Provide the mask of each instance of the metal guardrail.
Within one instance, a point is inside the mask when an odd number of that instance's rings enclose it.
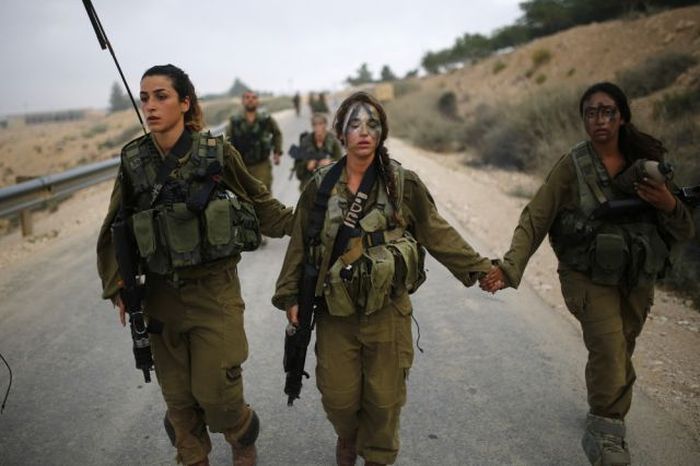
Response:
[[[60,199],[90,186],[115,178],[120,161],[119,157],[103,161],[79,166],[57,174],[51,174],[0,189],[0,218],[10,217],[18,214],[22,215],[22,231],[24,236],[31,235],[32,228],[31,221],[31,210],[40,207],[48,201]],[[211,133],[216,136],[223,134],[226,128],[227,122],[224,122],[210,129]]]

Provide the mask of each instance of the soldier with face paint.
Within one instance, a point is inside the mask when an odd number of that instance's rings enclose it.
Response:
[[[689,209],[669,189],[666,182],[647,178],[634,183],[633,194],[648,203],[647,210],[623,212],[613,218],[599,217],[595,212],[602,204],[629,199],[630,195],[619,184],[622,174],[640,160],[663,161],[665,150],[661,142],[635,128],[627,98],[621,89],[612,83],[602,82],[591,86],[581,97],[579,109],[589,140],[578,143],[556,163],[544,183],[523,211],[513,235],[511,246],[500,267],[496,267],[479,283],[484,290],[494,292],[505,286],[517,288],[529,259],[547,234],[559,262],[558,269],[562,293],[567,307],[580,323],[588,358],[585,374],[590,409],[582,442],[583,449],[591,464],[605,466],[621,466],[630,464],[630,456],[625,438],[625,418],[631,406],[633,387],[636,377],[631,357],[653,301],[655,280],[666,268],[671,244],[693,237],[694,227]]]
[[[349,97],[340,105],[333,126],[347,154],[334,164],[317,170],[302,192],[295,214],[292,236],[278,280],[273,304],[286,312],[291,326],[299,325],[298,307],[302,269],[309,266],[318,271],[314,294],[316,306],[316,377],[324,409],[337,434],[336,457],[338,465],[354,465],[358,455],[364,458],[366,465],[394,464],[399,450],[399,416],[406,399],[406,380],[413,358],[411,323],[412,307],[409,297],[425,280],[423,262],[426,250],[445,266],[467,287],[492,268],[490,260],[477,254],[440,215],[430,194],[417,175],[390,158],[384,143],[388,134],[386,114],[377,100],[361,91]]]

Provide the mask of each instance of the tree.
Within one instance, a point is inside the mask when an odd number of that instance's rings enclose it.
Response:
[[[382,82],[393,81],[397,79],[397,77],[393,72],[388,65],[384,65],[381,70],[380,75],[380,79]]]
[[[227,93],[229,97],[236,97],[240,96],[244,93],[251,90],[251,88],[241,81],[239,78],[235,78],[234,82],[231,87]]]
[[[405,79],[409,78],[413,78],[418,76],[418,74],[419,70],[416,68],[408,71],[407,71],[404,77]]]
[[[346,78],[346,82],[353,86],[363,84],[369,83],[373,82],[372,74],[368,67],[367,63],[363,63],[357,71],[356,77],[350,76]]]
[[[111,90],[110,99],[110,112],[114,112],[127,109],[131,106],[131,102],[129,98],[118,83],[114,82]]]

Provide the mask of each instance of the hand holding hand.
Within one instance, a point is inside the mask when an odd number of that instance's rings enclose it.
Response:
[[[664,182],[659,182],[649,178],[645,178],[641,183],[635,183],[635,189],[638,196],[643,200],[647,202],[656,208],[666,213],[670,213],[675,209],[677,201]]]
[[[493,294],[494,293],[499,290],[505,288],[505,277],[503,272],[501,268],[497,266],[492,266],[488,273],[480,279],[479,284],[480,288],[483,290]]]

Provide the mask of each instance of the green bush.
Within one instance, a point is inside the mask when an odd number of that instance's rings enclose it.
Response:
[[[546,64],[551,61],[552,56],[551,52],[547,49],[537,49],[532,53],[531,57],[533,68],[536,69]]]
[[[90,138],[96,135],[106,132],[109,128],[107,124],[101,123],[95,125],[88,129],[83,132],[82,135],[85,138]]]
[[[542,84],[547,80],[547,76],[544,74],[540,74],[536,77],[535,81],[538,85]]]
[[[458,112],[457,99],[455,93],[451,91],[449,91],[442,94],[437,101],[437,106],[438,110],[444,117],[455,120],[459,118]]]
[[[460,121],[443,116],[436,103],[446,93],[435,90],[420,90],[412,92],[410,95],[397,98],[385,105],[388,116],[390,135],[406,139],[419,147],[438,152],[457,151],[464,148],[465,135],[465,125]]]
[[[645,62],[637,66],[618,73],[616,76],[618,83],[630,98],[640,97],[648,95],[654,92],[665,88],[674,83],[677,78],[689,68],[697,63],[697,59],[690,55],[673,52],[667,52],[667,53],[652,57]]]
[[[500,60],[499,60],[495,62],[493,66],[492,71],[494,75],[499,73],[501,71],[506,68],[507,65],[503,62]]]
[[[666,95],[660,100],[655,102],[654,107],[654,117],[656,120],[661,119],[669,119],[674,120],[680,117],[696,113],[700,110],[700,87],[683,90],[683,91]]]
[[[110,138],[103,142],[98,145],[99,150],[105,149],[120,148],[128,142],[142,134],[140,125],[133,125],[128,127],[124,130],[114,137]]]
[[[495,108],[491,107],[482,107],[477,110],[475,119],[467,126],[466,139],[476,148],[483,163],[521,170],[540,172],[548,171],[557,159],[582,137],[582,125],[577,112],[578,101],[580,93],[576,90],[555,89],[539,92],[518,103]]]
[[[418,83],[413,80],[400,80],[393,83],[394,89],[394,94],[395,98],[399,98],[406,95],[417,91],[421,89],[421,87]]]

